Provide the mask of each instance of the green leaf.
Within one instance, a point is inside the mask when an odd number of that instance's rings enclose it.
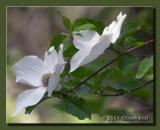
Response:
[[[142,41],[137,41],[137,39],[131,36],[128,37],[127,36],[122,44],[125,49],[127,49],[135,47],[139,47],[144,45],[144,42]]]
[[[135,77],[136,79],[140,79],[141,78],[148,72],[151,67],[153,67],[153,56],[149,58],[146,58],[143,60],[142,61],[139,65],[137,73]]]
[[[65,52],[71,45],[72,47],[72,44],[70,40],[70,37],[66,37],[63,41],[64,49],[63,51]]]
[[[130,35],[138,31],[142,28],[142,25],[138,23],[128,23],[125,27],[124,25],[123,32],[121,33],[128,35]]]
[[[122,43],[124,47],[124,48],[128,49],[134,47],[135,46],[134,43],[138,40],[131,36],[128,37],[126,37],[123,43]]]
[[[119,55],[119,56],[117,60],[120,70],[124,73],[126,73],[126,72],[131,70],[136,64],[137,66],[137,64],[139,61],[139,59],[135,56],[131,54],[123,54]]]
[[[147,80],[153,80],[154,76],[153,71],[153,66],[146,72],[148,73],[146,73],[144,78]]]
[[[124,41],[126,37],[132,36],[138,31],[142,29],[142,25],[137,23],[128,23],[127,25],[126,23],[124,27],[123,25],[122,32],[122,33],[119,38],[116,42],[116,44],[120,43],[124,43],[122,42]]]
[[[121,81],[121,79],[123,76],[120,70],[116,69],[110,69],[112,68],[105,70],[101,75],[102,82],[101,80],[102,83],[105,79],[105,82],[107,80],[109,82],[118,82],[120,79]]]
[[[141,41],[142,42],[136,42],[135,45],[141,47],[139,46],[143,46],[145,43]]]
[[[88,77],[92,72],[93,74],[93,71],[87,68],[83,68],[85,67],[81,68],[80,68],[73,72],[72,73],[73,77],[76,77],[80,79],[80,80],[85,77]]]
[[[101,96],[96,96],[96,97],[95,99],[95,94],[94,94],[83,93],[79,96],[85,98],[85,100],[90,109],[92,113],[96,113],[99,114],[106,103],[106,102],[108,98],[109,97]]]
[[[80,26],[77,27],[77,29],[76,27],[74,31],[78,31],[87,29],[90,30],[96,30],[96,26],[93,24],[87,23],[85,24],[84,24]]]
[[[101,21],[96,20],[88,18],[80,18],[76,19],[77,20],[73,23],[72,30],[73,31],[78,31],[84,29],[88,29],[96,31],[100,34],[102,34],[103,30],[105,26]]]
[[[59,46],[65,39],[66,37],[67,39],[67,35],[63,34],[57,34],[59,35],[55,35],[50,41],[50,45],[55,47],[55,48],[59,47]]]
[[[64,16],[59,12],[57,12],[61,17],[63,21],[63,23],[66,28],[69,32],[72,32],[72,24],[70,20],[68,20],[70,19]]]
[[[128,78],[128,81],[126,77],[126,80],[124,77],[121,82],[117,82],[112,84],[112,88],[117,89],[121,91],[123,91],[127,93],[131,91],[130,90],[134,89],[137,85],[138,86],[140,81],[136,81],[138,80],[132,78]]]
[[[65,107],[66,112],[67,112],[73,115],[74,116],[75,116],[81,120],[85,119],[86,118],[91,119],[91,113],[85,101],[83,101],[85,100],[73,94],[69,94],[67,95],[63,98],[63,99]]]
[[[70,57],[74,55],[78,50],[79,49],[77,49],[72,45],[68,47],[64,52],[64,56],[66,57]]]

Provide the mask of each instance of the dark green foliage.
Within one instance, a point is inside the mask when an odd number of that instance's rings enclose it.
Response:
[[[121,71],[125,73],[127,73],[129,71],[133,70],[133,67],[136,65],[138,65],[136,64],[140,61],[139,60],[135,55],[129,54],[122,54],[118,56],[117,62]]]
[[[89,108],[84,100],[84,99],[81,98],[73,94],[66,94],[68,95],[64,96],[63,101],[64,101],[65,111],[77,117],[82,120],[83,119],[87,118],[90,119],[91,119],[91,113],[89,109]]]
[[[123,43],[123,47],[126,49],[128,49],[134,47],[139,47],[144,45],[144,42],[140,41],[139,41],[135,38],[131,36],[127,37],[126,37]]]

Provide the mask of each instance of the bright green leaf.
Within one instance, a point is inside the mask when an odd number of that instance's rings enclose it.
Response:
[[[151,67],[153,67],[153,56],[149,58],[145,58],[144,61],[143,59],[138,68],[138,69],[137,73],[135,77],[136,79],[140,79],[141,78],[148,72]]]
[[[72,32],[72,24],[70,20],[68,20],[70,19],[64,16],[59,12],[58,13],[61,17],[63,21],[63,23],[66,28],[69,32]]]
[[[148,73],[146,73],[144,78],[147,80],[153,80],[154,76],[153,70],[153,66],[146,72]]]
[[[80,18],[76,19],[77,20],[73,23],[72,30],[75,31],[76,31],[80,29],[88,29],[96,31],[100,34],[102,33],[105,26],[102,22],[94,19],[86,18]]]
[[[59,47],[60,44],[64,42],[62,41],[66,40],[64,39],[67,38],[67,35],[63,34],[57,34],[59,35],[55,35],[52,39],[51,38],[50,45],[55,47],[55,48]]]
[[[140,47],[141,46],[142,46],[146,43],[142,42],[136,42],[135,45]]]
[[[73,45],[71,42],[69,37],[66,37],[63,41],[64,48],[64,52],[71,46]]]
[[[93,24],[88,23],[84,24],[75,28],[74,31],[87,30],[96,30],[96,26]]]
[[[64,56],[66,57],[70,57],[74,55],[78,50],[79,49],[77,49],[72,45],[68,47],[64,52]]]

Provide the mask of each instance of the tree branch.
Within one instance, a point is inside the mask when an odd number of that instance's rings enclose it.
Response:
[[[78,85],[73,88],[74,91],[76,91],[79,87],[85,83],[90,79],[96,75],[98,73],[110,65],[116,61],[117,57],[115,58],[109,62],[107,63],[96,71],[89,76],[78,84]],[[125,53],[129,53],[143,47],[148,44],[152,43],[154,40],[152,39],[148,41],[146,41],[144,45],[139,47],[135,47],[127,50]]]
[[[153,80],[152,80],[150,81],[149,81],[141,85],[140,86],[133,89],[129,91],[115,94],[108,94],[100,93],[101,96],[121,96],[122,95],[131,93],[136,91],[144,87],[153,82]]]

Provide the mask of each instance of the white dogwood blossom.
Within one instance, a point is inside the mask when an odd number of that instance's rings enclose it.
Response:
[[[70,64],[70,72],[72,72],[77,69],[77,68],[86,64],[87,64],[95,59],[99,56],[104,52],[106,48],[108,48],[111,43],[115,43],[118,38],[119,38],[121,30],[122,24],[126,16],[126,14],[122,15],[121,11],[120,13],[117,17],[117,20],[112,22],[110,25],[104,28],[102,35],[100,35],[96,32],[91,30],[82,30],[75,33],[81,34],[79,35],[74,34],[73,37],[73,43],[76,48],[79,49],[74,55],[71,59]]]
[[[44,61],[39,58],[36,56],[27,56],[23,58],[13,66],[16,77],[16,82],[17,82],[29,85],[33,87],[34,88],[21,92],[23,93],[19,94],[16,100],[16,106],[13,116],[15,116],[24,109],[29,106],[31,106],[37,104],[43,97],[46,91],[48,91],[48,96],[51,96],[53,91],[60,90],[61,88],[60,84],[59,86],[60,75],[63,71],[65,63],[64,61],[63,54],[63,44],[61,44],[59,48],[59,52],[57,53],[53,46],[46,52],[44,57]]]

